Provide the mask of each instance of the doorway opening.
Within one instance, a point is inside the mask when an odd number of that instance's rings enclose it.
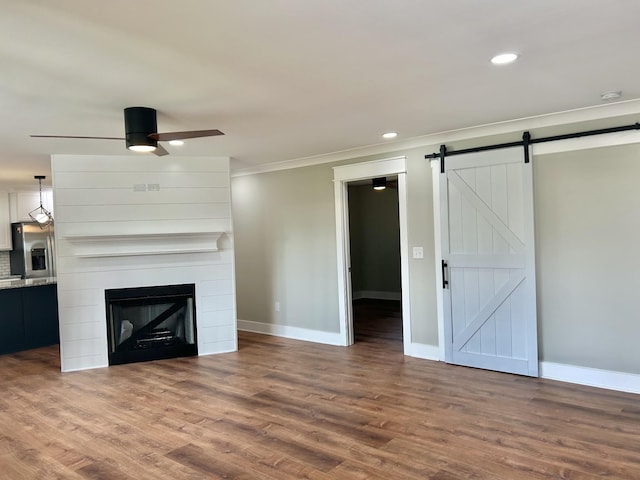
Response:
[[[348,182],[347,186],[349,229],[349,243],[354,342],[384,343],[388,345],[397,344],[402,350],[402,314],[401,301],[402,297],[398,187],[397,175]]]
[[[406,156],[345,165],[334,167],[334,186],[336,217],[337,260],[338,274],[338,302],[340,321],[340,333],[343,345],[351,345],[355,342],[354,331],[354,309],[361,309],[365,315],[373,310],[359,297],[354,304],[354,293],[363,291],[352,289],[352,264],[350,237],[349,184],[363,181],[371,185],[372,179],[382,177],[393,177],[397,183],[396,197],[397,201],[397,227],[394,234],[398,236],[399,253],[400,287],[393,297],[367,299],[377,302],[385,302],[385,308],[378,308],[383,314],[401,320],[401,335],[396,334],[404,354],[412,352],[411,336],[409,266],[407,231]],[[396,313],[388,314],[394,308]]]

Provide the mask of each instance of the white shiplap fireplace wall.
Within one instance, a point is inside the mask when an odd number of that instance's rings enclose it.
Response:
[[[196,290],[196,312],[198,351],[200,355],[233,351],[237,349],[234,261],[230,199],[229,158],[139,155],[135,156],[99,156],[55,155],[52,159],[59,311],[61,364],[62,372],[108,366],[105,296],[106,289],[194,283]]]

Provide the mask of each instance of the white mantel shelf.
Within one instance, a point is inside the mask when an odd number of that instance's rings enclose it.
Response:
[[[189,253],[212,252],[218,251],[218,240],[224,232],[188,232],[184,233],[143,233],[121,234],[78,234],[63,236],[62,238],[76,245],[74,256],[82,258],[116,257],[150,255],[184,254]]]

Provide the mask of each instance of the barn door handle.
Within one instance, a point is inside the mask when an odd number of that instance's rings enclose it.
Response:
[[[444,289],[448,288],[449,282],[447,279],[446,274],[448,265],[446,261],[442,259],[442,288]]]

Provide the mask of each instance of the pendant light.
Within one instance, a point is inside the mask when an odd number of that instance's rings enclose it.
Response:
[[[42,200],[42,180],[46,178],[46,176],[38,175],[33,178],[39,181],[39,190],[40,206],[28,213],[29,217],[39,224],[40,228],[43,229],[49,225],[53,224],[53,218],[52,214],[48,210],[44,208]]]

